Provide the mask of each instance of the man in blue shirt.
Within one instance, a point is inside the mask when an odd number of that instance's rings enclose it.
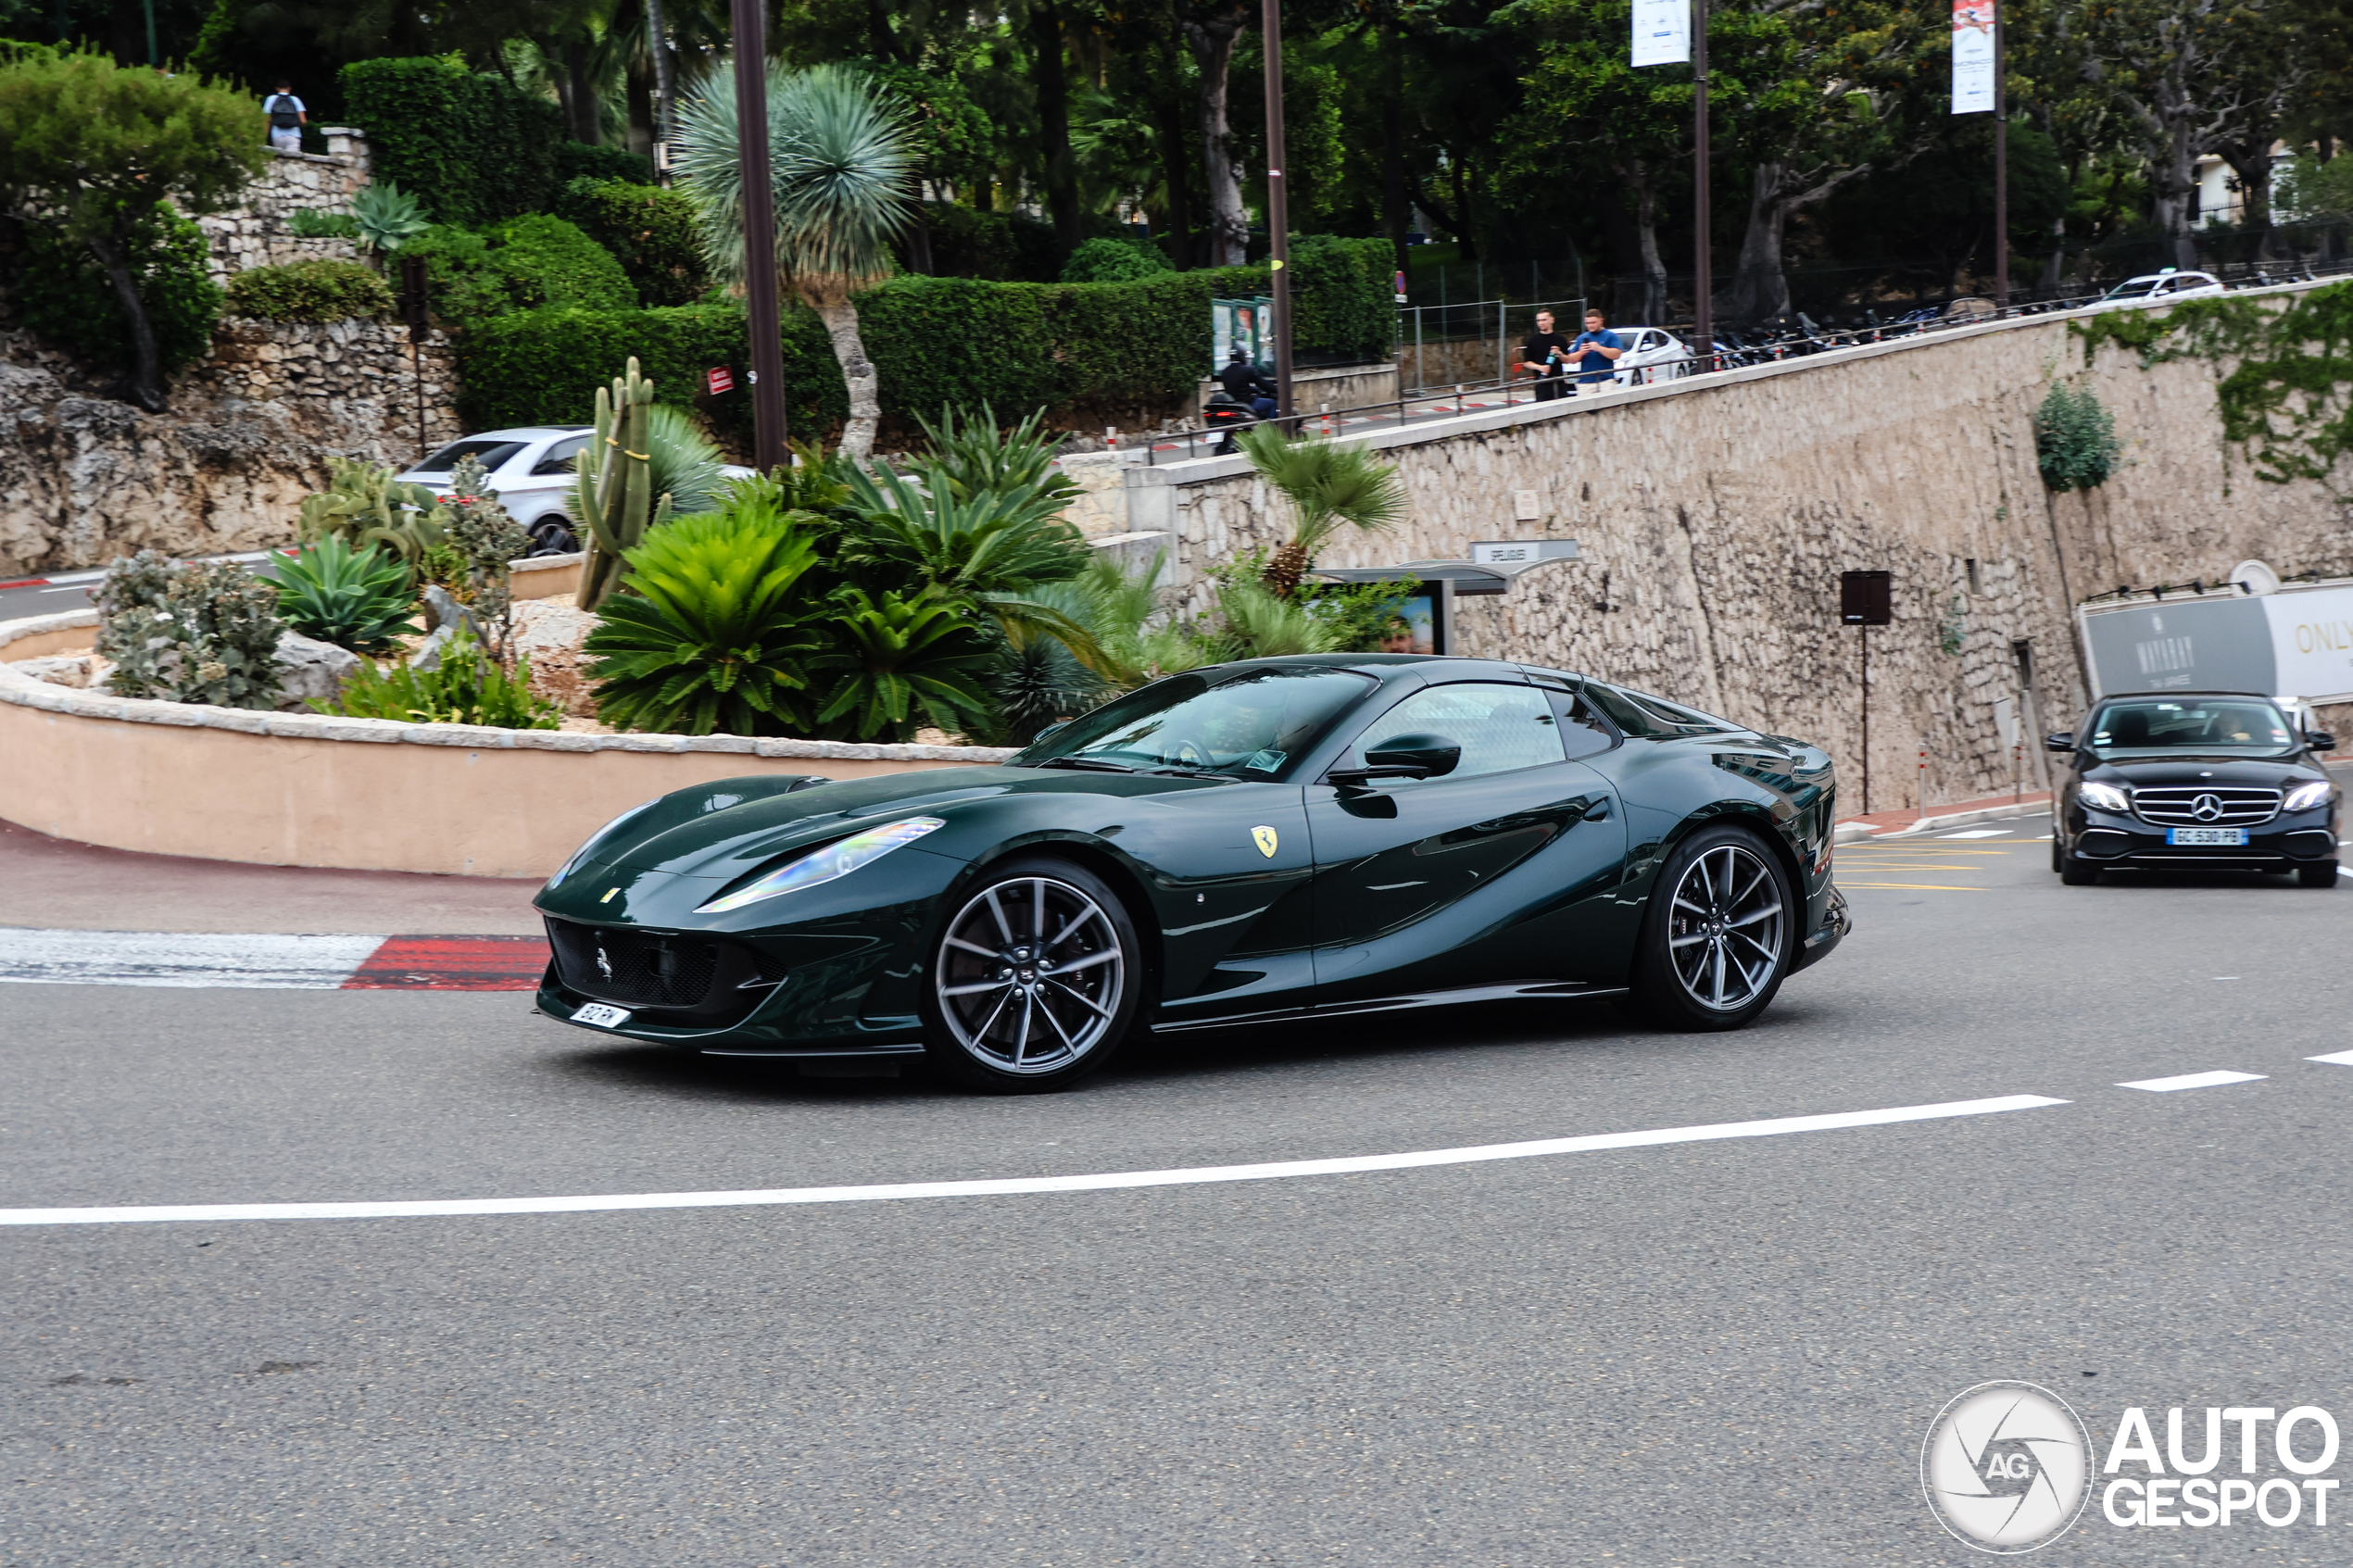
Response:
[[[1576,359],[1579,395],[1589,395],[1602,391],[1610,384],[1614,374],[1614,363],[1622,354],[1625,346],[1617,335],[1606,329],[1604,314],[1598,308],[1589,308],[1584,317],[1584,332],[1570,345],[1570,353]]]

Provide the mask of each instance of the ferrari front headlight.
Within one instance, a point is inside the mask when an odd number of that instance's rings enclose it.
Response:
[[[698,908],[697,913],[728,912],[754,902],[809,888],[845,876],[877,859],[945,825],[944,819],[919,816],[868,829],[781,864],[736,890]]]
[[[2334,786],[2327,780],[2308,782],[2297,785],[2287,793],[2282,804],[2283,812],[2301,811],[2321,806],[2328,800]]]
[[[2130,812],[2130,802],[2123,789],[2114,784],[2097,782],[2085,782],[2080,787],[2080,797],[2086,806],[2097,809],[2118,813]]]

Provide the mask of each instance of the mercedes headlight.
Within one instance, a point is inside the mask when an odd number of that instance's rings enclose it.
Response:
[[[2117,813],[2129,813],[2130,802],[2123,789],[2114,784],[2097,782],[2085,782],[2080,787],[2080,797],[2084,805],[2093,809]]]
[[[581,846],[547,882],[546,888],[554,889],[589,859],[590,851],[623,823],[659,803],[665,797],[656,797],[627,810],[612,819],[587,837]]]
[[[919,816],[868,829],[784,863],[736,890],[698,908],[697,914],[726,912],[757,901],[812,887],[845,876],[877,859],[945,825],[944,819]]]
[[[2289,790],[2283,802],[2282,809],[2284,813],[2309,809],[2323,805],[2330,797],[2333,787],[2329,781],[2309,781]]]

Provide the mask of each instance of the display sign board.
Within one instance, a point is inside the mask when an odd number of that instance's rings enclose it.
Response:
[[[1997,107],[1994,101],[1995,0],[1953,0],[1951,66],[1951,112],[1956,115],[1993,112]]]
[[[1843,625],[1888,625],[1892,619],[1892,574],[1885,571],[1851,571],[1841,573],[1841,621]]]
[[[733,390],[734,381],[730,368],[722,366],[708,369],[706,372],[707,388],[710,395],[718,395]]]
[[[2246,597],[2233,592],[2079,607],[2079,622],[2095,696],[2124,692],[2244,691],[2322,704],[2353,700],[2353,581],[2285,587],[2271,595]]]
[[[1248,299],[1213,299],[1213,374],[1228,363],[1232,348],[1239,345],[1252,362],[1265,368],[1272,365],[1275,347],[1274,338],[1273,302],[1269,295]]]
[[[1574,540],[1541,540],[1515,542],[1483,542],[1471,544],[1469,557],[1471,562],[1509,573],[1516,572],[1547,560],[1572,560],[1580,558],[1578,543]]]
[[[1663,64],[1686,63],[1692,59],[1691,35],[1692,0],[1634,0],[1632,10],[1632,44],[1630,64],[1636,68]]]

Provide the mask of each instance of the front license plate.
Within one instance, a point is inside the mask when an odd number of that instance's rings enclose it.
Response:
[[[2247,842],[2247,831],[2242,828],[2176,828],[2168,830],[2166,842],[2170,845],[2195,847],[2244,847]]]
[[[605,1004],[590,1003],[581,1007],[571,1015],[572,1021],[606,1028],[614,1028],[627,1021],[631,1015],[630,1010]]]

